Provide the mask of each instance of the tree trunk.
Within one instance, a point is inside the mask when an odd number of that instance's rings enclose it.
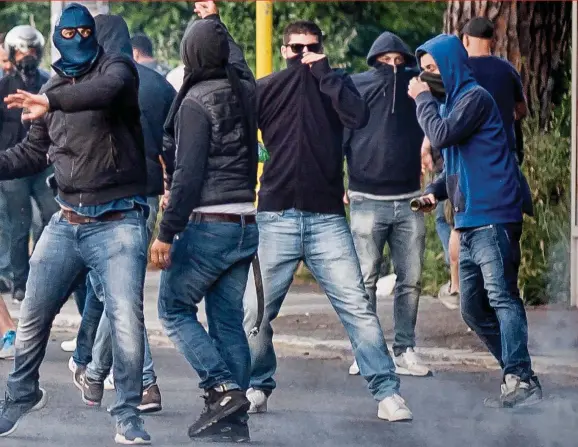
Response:
[[[547,1],[535,2],[515,1],[508,2],[470,1],[455,1],[449,2],[444,18],[444,32],[458,34],[467,21],[476,16],[485,16],[495,23],[495,36],[494,53],[498,56],[507,58],[521,73],[530,113],[538,117],[542,127],[547,124],[553,107],[552,100],[555,89],[561,87],[555,80],[560,79],[559,72],[564,69],[565,59],[568,53],[571,36],[571,2]]]

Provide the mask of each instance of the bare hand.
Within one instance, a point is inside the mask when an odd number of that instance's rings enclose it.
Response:
[[[429,205],[422,207],[421,210],[422,212],[427,213],[431,212],[435,209],[437,205],[437,201],[433,194],[429,194],[425,195],[420,198],[423,199],[427,202],[429,202]]]
[[[348,198],[348,194],[349,193],[345,192],[343,198],[343,202],[345,205],[349,205],[350,203],[349,196]]]
[[[416,99],[421,93],[430,91],[428,84],[422,81],[418,77],[414,77],[410,82],[408,88],[408,95],[414,99]]]
[[[199,17],[203,19],[208,16],[218,14],[218,9],[214,1],[204,1],[202,2],[195,2],[194,4],[195,8],[194,11]]]
[[[313,63],[326,59],[326,55],[324,54],[308,52],[306,53],[305,53],[302,59],[302,64],[306,64],[310,66],[311,67]]]
[[[165,194],[161,197],[160,206],[162,211],[164,212],[168,206],[169,202],[169,197],[170,195],[168,187],[167,189],[165,183],[165,190],[166,190]]]
[[[433,160],[431,150],[431,146],[427,145],[425,139],[422,145],[421,150],[421,162],[422,174],[425,174],[427,172],[433,172],[434,168]]]
[[[150,255],[151,261],[156,267],[160,269],[165,270],[169,268],[171,263],[170,254],[172,244],[162,242],[157,239],[152,245],[150,251]]]
[[[44,95],[38,95],[32,94],[23,90],[17,90],[17,93],[8,95],[4,100],[7,105],[8,109],[19,108],[25,109],[22,114],[22,120],[27,121],[37,119],[45,115],[49,110],[49,103],[47,99]]]

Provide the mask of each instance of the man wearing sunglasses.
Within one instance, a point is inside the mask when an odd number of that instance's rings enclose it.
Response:
[[[276,354],[273,347],[271,323],[278,314],[299,263],[304,262],[316,278],[336,310],[349,335],[361,374],[368,381],[369,389],[379,403],[378,417],[392,421],[412,419],[412,415],[399,394],[399,381],[378,320],[369,303],[351,234],[345,217],[342,143],[344,128],[359,129],[367,123],[368,109],[348,75],[340,71],[332,70],[323,51],[321,30],[314,22],[300,21],[288,25],[284,33],[281,51],[288,68],[258,81],[258,119],[264,143],[271,157],[265,164],[259,194],[257,222],[259,229],[259,251],[265,300],[264,318],[259,334],[249,338],[252,360],[252,375],[247,396],[251,403],[250,413],[266,412],[268,399],[275,387]],[[246,329],[250,330],[257,312],[252,286],[246,297]]]
[[[133,61],[123,55],[103,52],[96,39],[94,19],[86,7],[73,3],[64,9],[55,27],[53,41],[62,57],[52,65],[56,73],[37,95],[21,91],[4,99],[9,108],[24,108],[23,119],[32,121],[27,137],[20,143],[0,154],[0,179],[4,180],[32,175],[42,171],[50,164],[54,166],[57,197],[61,210],[54,215],[42,234],[30,261],[30,272],[16,337],[14,369],[8,378],[6,398],[0,414],[0,436],[7,436],[15,431],[22,417],[31,411],[42,409],[46,402],[46,392],[39,387],[39,371],[49,338],[52,323],[80,274],[88,269],[98,278],[111,327],[117,399],[110,409],[117,422],[115,442],[123,444],[150,444],[150,437],[143,427],[138,408],[141,403],[144,342],[143,293],[147,257],[146,219],[149,211],[146,199],[146,162],[138,98],[139,76]]]

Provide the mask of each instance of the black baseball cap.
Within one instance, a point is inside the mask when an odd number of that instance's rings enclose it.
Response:
[[[494,26],[492,22],[488,19],[484,17],[475,17],[466,23],[462,30],[462,35],[466,35],[477,38],[484,39],[492,39],[494,35]]]

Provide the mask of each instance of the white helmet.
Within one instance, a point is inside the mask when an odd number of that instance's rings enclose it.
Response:
[[[45,43],[45,39],[39,31],[30,25],[20,25],[15,27],[6,34],[4,45],[5,50],[8,54],[11,61],[14,62],[14,55],[17,50],[26,53],[31,49],[35,49],[38,61],[42,59],[43,52]]]

